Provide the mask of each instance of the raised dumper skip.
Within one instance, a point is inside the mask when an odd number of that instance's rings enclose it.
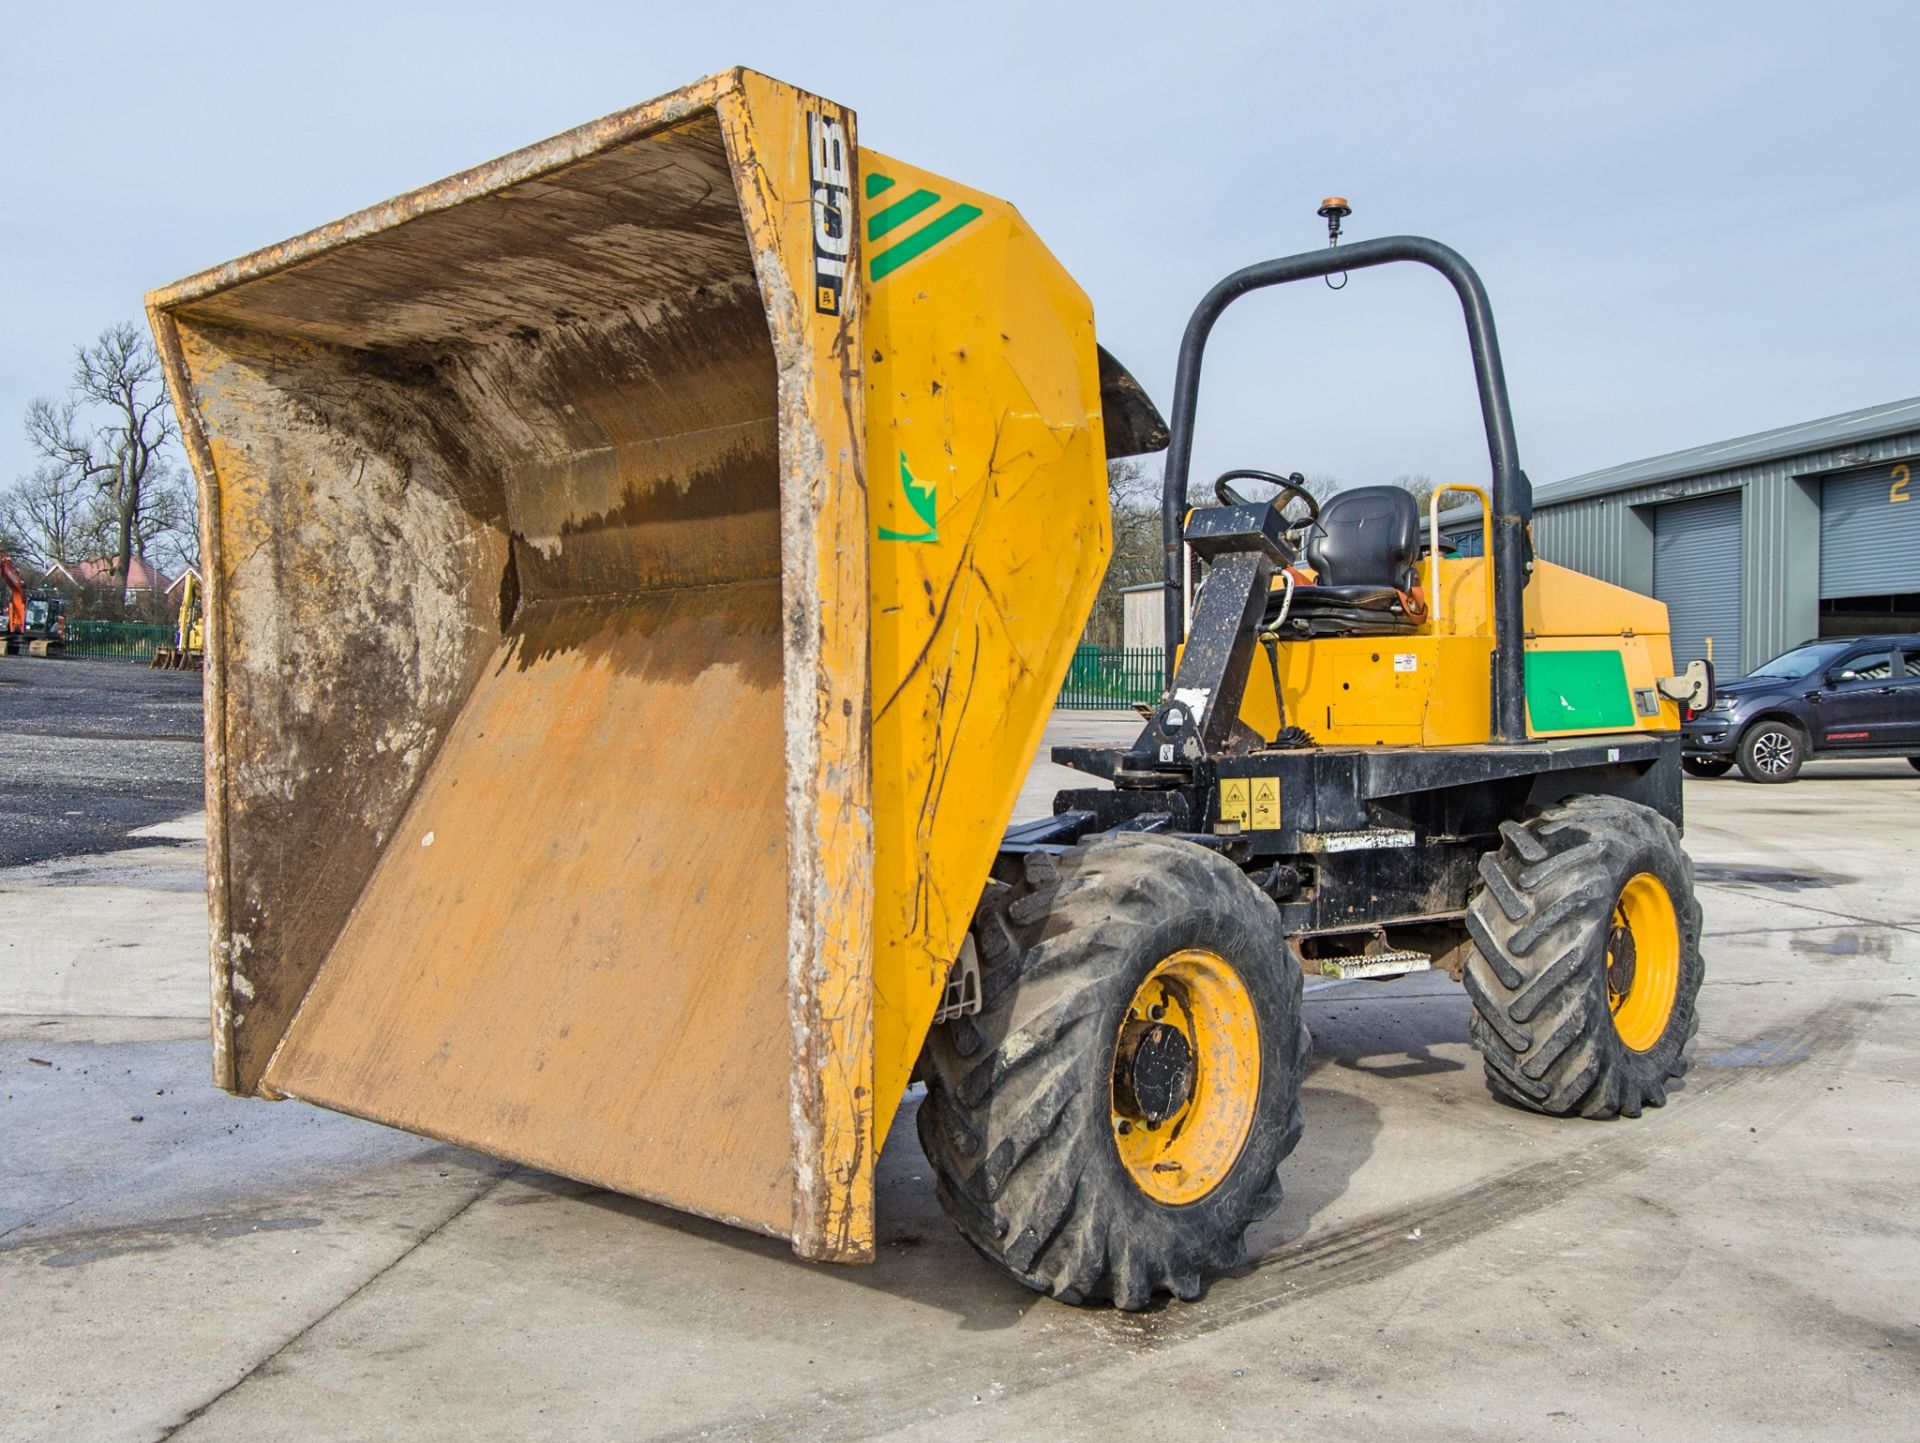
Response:
[[[1704,672],[1674,678],[1660,606],[1526,558],[1526,507],[1490,313],[1472,271],[1444,246],[1404,237],[1251,267],[1215,288],[1187,332],[1170,426],[1096,339],[1089,302],[1008,204],[862,145],[850,109],[737,69],[152,293],[148,305],[203,496],[215,1081],[238,1093],[302,1098],[783,1237],[812,1259],[872,1257],[874,1156],[913,1077],[928,1084],[918,1123],[946,1211],[978,1249],[1027,1285],[1076,1301],[1193,1297],[1279,1197],[1278,1167],[1300,1135],[1301,968],[1374,976],[1440,964],[1466,981],[1494,1090],[1538,1110],[1606,1117],[1659,1102],[1693,1032],[1700,920],[1678,835],[1677,698],[1703,705]],[[1488,560],[1421,555],[1421,520],[1398,492],[1252,501],[1223,479],[1219,505],[1182,516],[1201,354],[1213,315],[1251,288],[1394,260],[1435,266],[1464,300],[1494,463]],[[1207,563],[1174,681],[1133,747],[1060,755],[1115,786],[1063,793],[1048,822],[1005,830],[1109,553],[1106,461],[1168,447],[1168,541]]]

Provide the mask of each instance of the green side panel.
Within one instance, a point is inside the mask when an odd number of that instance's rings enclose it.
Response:
[[[1540,734],[1604,729],[1633,731],[1637,724],[1622,657],[1615,651],[1528,651],[1525,658],[1525,689],[1531,729]]]

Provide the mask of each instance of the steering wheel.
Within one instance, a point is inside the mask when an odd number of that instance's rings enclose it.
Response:
[[[1279,494],[1269,500],[1269,504],[1279,505],[1283,510],[1295,498],[1304,503],[1307,509],[1305,517],[1290,523],[1290,531],[1317,524],[1319,515],[1319,503],[1305,488],[1305,478],[1299,471],[1284,477],[1270,472],[1254,469],[1235,469],[1221,474],[1215,481],[1215,493],[1222,505],[1239,506],[1257,504],[1237,492],[1229,483],[1237,478],[1262,481],[1280,488]]]

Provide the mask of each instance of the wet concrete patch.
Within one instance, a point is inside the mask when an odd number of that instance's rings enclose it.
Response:
[[[1848,929],[1823,937],[1795,936],[1791,942],[1792,951],[1798,955],[1818,959],[1864,958],[1885,960],[1891,956],[1891,943],[1888,934],[1882,931],[1863,931]]]
[[[1697,1060],[1703,1066],[1721,1068],[1757,1068],[1781,1066],[1802,1061],[1811,1055],[1811,1048],[1804,1035],[1797,1034],[1779,1038],[1757,1038],[1742,1042],[1715,1053],[1701,1055]]]
[[[1852,876],[1813,869],[1798,870],[1761,865],[1696,863],[1694,880],[1701,885],[1748,886],[1783,892],[1798,892],[1848,884],[1858,880]]]
[[[309,1216],[259,1217],[209,1215],[144,1225],[136,1229],[119,1229],[91,1235],[69,1236],[54,1244],[36,1239],[0,1249],[7,1252],[56,1246],[60,1249],[39,1260],[46,1267],[78,1267],[129,1254],[155,1252],[185,1241],[223,1241],[260,1234],[320,1227],[322,1219]]]

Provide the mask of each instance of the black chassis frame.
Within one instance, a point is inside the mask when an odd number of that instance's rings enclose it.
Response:
[[[994,875],[1013,882],[1030,852],[1064,850],[1100,833],[1145,832],[1174,836],[1216,850],[1240,865],[1275,902],[1289,935],[1334,955],[1403,944],[1441,953],[1463,941],[1460,924],[1478,880],[1479,859],[1499,845],[1499,828],[1577,794],[1607,794],[1647,805],[1682,826],[1680,734],[1631,733],[1539,741],[1526,738],[1522,592],[1532,565],[1527,529],[1532,492],[1520,467],[1492,312],[1479,278],[1457,252],[1423,237],[1396,237],[1249,266],[1216,285],[1196,310],[1183,339],[1175,385],[1164,498],[1170,683],[1131,747],[1057,746],[1051,759],[1113,784],[1061,791],[1051,818],[1011,828],[1004,840]],[[1199,373],[1207,335],[1225,306],[1253,289],[1395,261],[1413,261],[1441,271],[1462,300],[1493,468],[1495,610],[1490,743],[1457,747],[1321,747],[1285,730],[1271,747],[1238,721],[1275,569],[1292,560],[1284,523],[1271,505],[1195,510],[1182,528]],[[1242,779],[1272,784],[1264,815],[1223,818],[1220,783]],[[1208,565],[1187,626],[1178,575],[1182,539]],[[1186,638],[1176,671],[1171,641]],[[1313,645],[1271,638],[1267,645]]]
[[[1057,747],[1054,762],[1119,782],[1112,788],[1067,789],[1056,795],[1054,816],[1012,828],[1003,841],[997,875],[1010,882],[1026,852],[1064,850],[1102,832],[1149,832],[1179,837],[1220,852],[1248,872],[1278,905],[1288,935],[1348,935],[1354,952],[1388,930],[1457,925],[1477,884],[1479,859],[1499,845],[1498,828],[1576,794],[1606,794],[1642,803],[1681,823],[1681,787],[1677,743],[1665,736],[1630,735],[1503,746],[1260,749],[1205,758],[1184,777],[1149,786],[1125,774],[1130,752],[1121,748]],[[1276,779],[1278,827],[1254,830],[1219,816],[1222,778]]]

